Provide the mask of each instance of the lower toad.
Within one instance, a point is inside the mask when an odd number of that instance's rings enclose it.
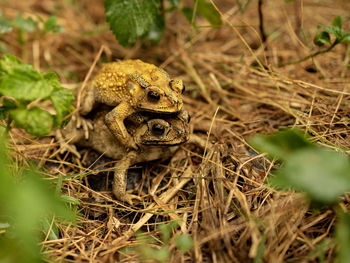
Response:
[[[83,129],[77,129],[75,121],[71,121],[68,125],[62,132],[64,139],[72,144],[91,148],[107,156],[116,160],[120,160],[115,167],[114,171],[113,188],[113,193],[118,200],[125,201],[132,205],[132,199],[140,199],[137,196],[126,193],[126,183],[127,171],[129,167],[137,163],[141,162],[167,158],[173,154],[176,148],[174,146],[186,142],[189,137],[189,114],[185,111],[181,111],[177,114],[171,115],[166,115],[161,118],[157,114],[143,113],[136,113],[132,115],[125,120],[125,125],[137,145],[139,149],[137,150],[128,151],[127,147],[120,143],[105,125],[104,118],[108,111],[102,110],[92,116],[93,129],[89,133],[89,138],[85,139],[85,134]]]

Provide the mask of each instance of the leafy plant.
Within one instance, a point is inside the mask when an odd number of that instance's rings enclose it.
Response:
[[[24,18],[20,12],[13,20],[3,17],[0,9],[0,33],[4,33],[11,32],[14,28],[19,30],[19,31],[31,33],[41,29],[42,33],[46,33],[50,32],[57,33],[62,32],[64,27],[61,25],[57,24],[57,16],[49,16],[45,21],[41,16],[36,16],[37,21],[31,17]]]
[[[126,46],[134,44],[137,39],[141,37],[145,37],[152,42],[156,42],[160,40],[163,34],[165,27],[165,13],[178,10],[194,25],[195,17],[197,13],[208,21],[209,21],[212,26],[219,26],[221,23],[221,17],[210,1],[204,0],[195,0],[194,8],[180,5],[180,0],[168,0],[171,7],[167,10],[164,10],[164,4],[162,0],[151,0],[147,1],[129,0],[104,0],[106,19],[109,24],[112,31],[121,45]]]
[[[107,22],[109,23],[112,31],[115,35],[119,42],[124,46],[132,44],[137,38],[146,34],[150,29],[153,24],[155,24],[157,15],[160,5],[160,0],[137,1],[139,0],[105,0],[105,10]]]
[[[24,19],[26,18],[23,18],[21,13],[19,13],[16,18],[15,17],[12,21],[12,26],[20,30],[27,32],[34,32],[37,28],[38,30],[38,22],[37,22],[32,18],[31,17]]]
[[[322,46],[328,43],[332,48],[336,45],[340,43],[350,43],[350,32],[345,33],[342,27],[342,20],[341,16],[336,16],[333,21],[331,26],[323,26],[319,25],[318,28],[324,30],[317,33],[314,38],[314,43],[319,46]],[[336,38],[334,40],[332,44],[331,42],[331,34],[332,35]]]
[[[158,262],[168,262],[171,253],[168,246],[172,243],[175,243],[176,247],[185,253],[190,251],[193,246],[193,239],[188,235],[179,235],[173,236],[173,232],[178,226],[178,221],[173,221],[168,224],[162,224],[157,228],[160,232],[161,238],[161,243],[159,248],[155,248],[156,243],[156,239],[146,235],[139,231],[136,235],[137,240],[139,244],[135,249],[135,250],[139,255],[142,260],[154,260]]]
[[[319,147],[312,143],[299,131],[291,129],[278,132],[272,135],[256,135],[249,141],[256,149],[263,152],[267,152],[269,156],[283,162],[282,166],[279,170],[275,171],[273,177],[268,181],[272,186],[278,189],[287,190],[294,190],[300,192],[304,192],[308,199],[319,205],[326,206],[331,206],[337,213],[339,221],[336,227],[336,241],[339,247],[338,260],[342,263],[348,262],[350,256],[348,248],[350,247],[350,215],[342,210],[337,204],[341,196],[350,191],[350,162],[348,156],[341,153],[330,150],[323,147]]]
[[[50,32],[54,33],[63,32],[63,26],[57,24],[57,17],[53,16],[50,16],[45,20],[39,16],[36,16],[35,19],[32,17],[24,18],[20,12],[13,20],[9,19],[2,16],[2,13],[0,9],[0,34],[8,33],[14,30],[17,31],[17,39],[18,43],[22,46],[22,57],[25,58],[27,57],[27,51],[25,48],[25,46],[28,41],[29,36],[31,36],[31,39],[39,39],[46,34]]]
[[[24,129],[29,133],[38,136],[47,135],[54,128],[62,127],[68,120],[64,117],[69,114],[74,108],[72,104],[74,97],[71,91],[63,88],[60,83],[57,74],[53,72],[39,73],[32,65],[23,63],[16,57],[12,55],[4,55],[0,61],[0,93],[2,105],[0,108],[0,119],[7,119],[8,130],[12,123],[16,126]],[[49,103],[53,106],[55,113],[53,114],[43,107]]]
[[[43,26],[42,32],[45,34],[49,32],[55,33],[59,33],[63,31],[64,28],[63,25],[61,25],[57,24],[57,17],[55,16],[50,16],[45,20],[39,16],[38,15],[38,19],[42,22]]]
[[[14,162],[5,149],[5,138],[12,125],[25,129],[28,133],[39,136],[47,135],[53,128],[61,127],[69,120],[65,117],[73,110],[72,102],[74,98],[72,92],[62,87],[59,81],[57,74],[53,72],[39,73],[32,65],[21,62],[17,57],[8,54],[3,56],[0,61],[0,119],[6,119],[7,129],[2,128],[0,136],[0,200],[6,200],[0,203],[0,262],[43,262],[38,243],[41,232],[50,239],[56,239],[60,236],[55,221],[74,221],[76,216],[66,205],[67,202],[75,204],[79,203],[74,198],[59,194],[62,183],[59,179],[55,191],[51,190],[52,186],[46,181],[34,165],[28,168]],[[15,25],[26,30],[32,30],[36,24],[25,20],[18,16]]]
[[[342,20],[341,16],[336,16],[333,20],[331,26],[326,26],[318,25],[317,28],[323,30],[318,32],[314,37],[313,41],[316,46],[322,47],[328,44],[328,47],[324,49],[319,50],[299,60],[290,62],[284,64],[282,65],[292,64],[296,64],[307,60],[308,59],[313,58],[317,56],[331,51],[337,44],[343,43],[350,44],[350,32],[345,33],[342,27]]]

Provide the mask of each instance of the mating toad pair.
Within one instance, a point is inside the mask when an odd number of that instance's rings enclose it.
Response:
[[[81,129],[75,129],[76,125],[72,121],[63,132],[66,140],[79,145],[90,147],[114,159],[119,160],[116,164],[114,172],[113,192],[117,199],[131,203],[137,197],[126,193],[126,181],[127,169],[132,165],[138,162],[148,161],[171,156],[174,151],[174,146],[186,142],[189,137],[189,114],[182,109],[183,103],[182,97],[185,87],[181,80],[171,79],[167,72],[151,64],[145,63],[139,60],[127,60],[118,62],[108,63],[104,65],[87,89],[83,93],[80,114],[86,116],[86,121],[93,125],[93,129],[90,131],[87,139]]]

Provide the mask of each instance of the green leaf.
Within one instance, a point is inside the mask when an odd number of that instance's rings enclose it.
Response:
[[[4,55],[0,61],[0,94],[3,95],[12,97],[19,100],[30,101],[40,98],[46,98],[52,93],[53,87],[47,79],[41,74],[31,65],[23,63],[17,58],[12,55]]]
[[[165,24],[164,15],[162,14],[160,14],[156,17],[154,25],[153,23],[146,35],[146,38],[152,42],[150,43],[157,43],[163,36],[163,35],[165,28]]]
[[[285,190],[292,189],[305,192],[313,201],[325,204],[330,204],[336,202],[341,195],[350,190],[350,163],[348,158],[343,154],[323,148],[314,147],[312,148],[303,148],[288,155],[288,157],[282,168],[276,172],[274,176],[270,180],[271,185]]]
[[[323,27],[323,29],[334,35],[339,42],[344,36],[344,32],[342,28],[335,27],[331,26],[325,26],[327,27]]]
[[[51,31],[55,28],[57,20],[57,17],[55,16],[50,16],[44,23],[44,31],[47,32]]]
[[[106,19],[109,24],[112,31],[121,45],[126,46],[134,43],[138,37],[142,36],[148,32],[153,24],[155,24],[156,17],[160,6],[160,0],[105,0],[105,11]]]
[[[63,26],[61,25],[57,25],[57,17],[55,16],[50,16],[44,23],[44,32],[49,32],[58,33],[63,31]]]
[[[181,11],[189,22],[191,23],[192,22],[192,18],[194,10],[192,8],[188,7],[183,7],[181,10]]]
[[[249,141],[252,145],[254,147],[259,151],[268,153],[270,157],[279,159],[283,160],[287,159],[290,154],[297,150],[310,147],[315,147],[305,136],[301,131],[294,129],[287,129],[278,132],[272,135],[257,135],[250,139]]]
[[[7,108],[8,109],[13,109],[17,107],[17,105],[15,101],[11,99],[5,98],[3,98],[3,103],[2,101],[3,106]]]
[[[198,0],[198,4],[197,9],[198,13],[203,17],[214,27],[221,25],[222,21],[221,22],[221,17],[220,15],[211,2],[209,2],[206,0]]]
[[[8,111],[6,107],[1,106],[0,109],[0,120],[3,120],[7,118],[7,115]]]
[[[10,54],[5,54],[7,55],[3,55],[0,61],[0,78],[5,75],[11,74],[18,68],[26,67],[26,70],[31,70],[32,68],[32,66],[28,64],[24,64],[20,59],[15,56]]]
[[[341,16],[336,16],[332,22],[332,25],[333,27],[341,29],[342,27],[342,20]]]
[[[175,238],[175,243],[178,248],[182,251],[186,253],[187,252],[191,250],[194,244],[192,237],[188,235],[181,235]]]
[[[56,88],[52,93],[50,97],[50,99],[52,102],[54,106],[56,112],[55,119],[55,127],[60,127],[65,125],[68,123],[69,119],[64,120],[64,117],[71,113],[74,109],[72,103],[75,99],[73,94],[70,90],[66,89],[63,88],[59,89]]]
[[[11,21],[5,18],[0,16],[0,34],[2,34],[7,33],[12,31]]]
[[[17,127],[25,129],[29,133],[38,136],[43,136],[49,134],[52,129],[53,125],[53,117],[46,111],[42,109],[38,108],[27,109],[23,108],[18,108],[20,109],[10,110],[10,116],[13,121]]]
[[[171,5],[172,7],[177,8],[179,4],[180,1],[178,0],[168,0],[168,1]]]
[[[35,119],[35,114],[39,113],[38,109],[29,116],[33,117],[35,122],[31,124],[25,122],[23,107],[16,111],[12,111],[15,122],[18,127],[26,129],[28,133],[41,136],[50,132],[52,128],[52,121],[54,121],[54,127],[60,127],[68,122],[69,119],[64,120],[65,116],[72,112],[74,108],[72,104],[74,100],[74,96],[71,91],[63,88],[60,83],[57,74],[53,72],[40,73],[34,69],[32,65],[23,63],[16,57],[12,55],[4,55],[0,61],[0,95],[9,96],[17,100],[13,108],[25,105],[31,101],[38,99],[48,99],[52,102],[56,112],[53,118],[48,112],[41,110],[40,117],[44,118],[42,122]],[[2,118],[7,116],[3,114],[5,109],[2,109]],[[40,128],[40,124],[43,126]]]
[[[336,240],[338,245],[338,249],[337,258],[339,263],[348,263],[350,258],[350,248],[349,250],[350,242],[350,215],[347,213],[341,212],[339,218],[339,222],[336,226],[336,231],[335,229],[336,235]]]
[[[44,232],[45,236],[46,236],[49,231],[48,240],[57,240],[59,237],[59,232],[56,224],[53,222],[52,226],[51,223],[52,218],[44,218],[42,224],[42,228]]]
[[[150,259],[154,259],[158,262],[163,263],[169,262],[170,253],[169,248],[165,247],[160,247],[162,248],[155,250],[157,249],[152,249],[152,254],[150,258]]]
[[[38,30],[38,23],[35,21],[30,17],[26,19],[25,20],[22,16],[22,14],[18,14],[16,18],[12,21],[14,27],[15,27],[24,31],[29,32],[34,32],[37,28]]]
[[[258,246],[257,254],[256,255],[254,259],[254,263],[260,263],[265,261],[263,261],[264,255],[264,253],[266,245],[266,235],[264,234],[261,241],[260,242]]]
[[[178,227],[179,223],[176,219],[168,224],[162,224],[158,226],[158,230],[159,229],[161,234],[161,238],[163,242],[163,243],[167,244],[169,241],[171,237],[172,233],[173,230]]]
[[[62,87],[59,81],[59,78],[56,72],[43,72],[45,73],[41,73],[42,77],[53,87],[57,89],[58,88],[62,88]]]
[[[167,244],[169,241],[171,237],[172,231],[172,230],[168,224],[161,224],[161,226],[160,224],[158,228],[160,231],[161,235],[161,239],[163,242],[163,243]]]
[[[79,200],[78,200],[75,198],[71,196],[63,195],[61,195],[60,198],[63,202],[69,203],[73,204],[78,205],[80,204]]]
[[[331,42],[330,36],[328,32],[324,31],[320,31],[322,32],[318,32],[315,36],[313,41],[315,45],[319,46],[323,46],[323,45]]]
[[[7,118],[7,114],[11,109],[15,109],[17,106],[16,102],[10,99],[4,98],[3,99],[2,105],[3,104],[0,108],[0,119],[2,120]]]
[[[342,42],[349,43],[350,43],[350,32],[346,33],[343,37]]]

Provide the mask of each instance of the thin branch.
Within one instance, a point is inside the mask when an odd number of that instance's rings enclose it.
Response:
[[[307,60],[311,58],[313,58],[321,54],[326,53],[332,50],[339,42],[340,41],[335,40],[327,49],[321,50],[318,51],[303,58],[296,61],[292,61],[284,63],[279,64],[278,67],[280,67],[288,65],[297,64]]]
[[[258,3],[258,7],[259,23],[259,28],[263,44],[264,43],[265,43],[267,38],[264,29],[263,13],[262,10],[263,0],[259,0]]]

